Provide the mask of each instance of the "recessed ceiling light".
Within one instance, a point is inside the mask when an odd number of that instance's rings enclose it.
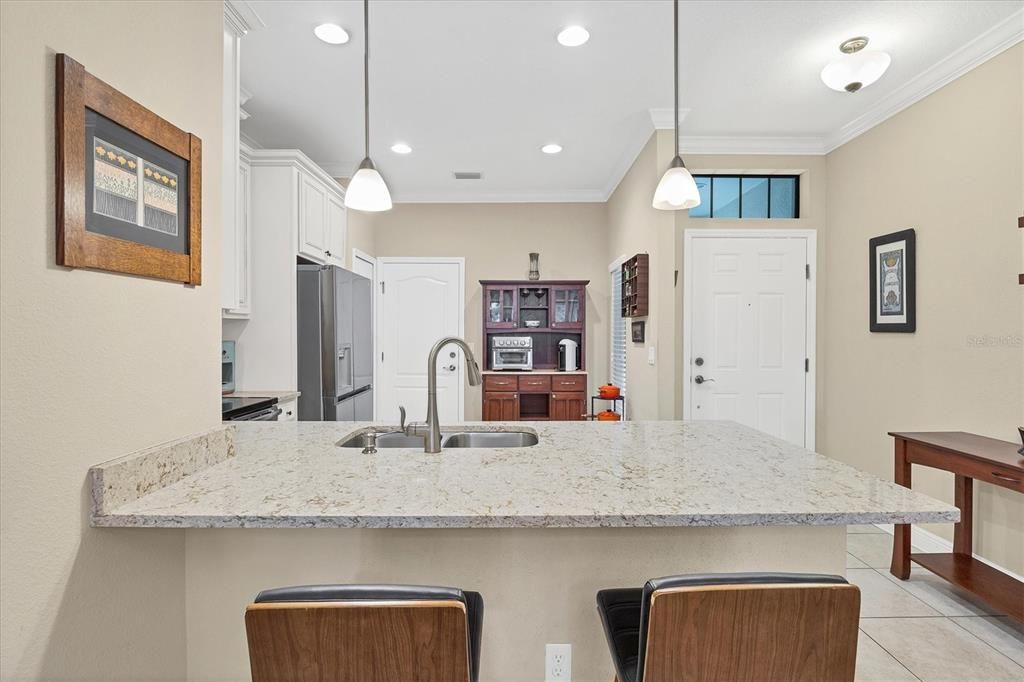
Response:
[[[571,47],[581,46],[589,40],[590,35],[588,31],[581,26],[570,26],[565,28],[558,34],[557,39],[560,44],[564,46]]]
[[[401,154],[407,154],[411,153],[412,149],[409,145],[399,142],[392,145],[391,149],[394,153]]]
[[[326,23],[314,27],[314,34],[322,41],[334,45],[347,43],[349,40],[349,35],[347,31],[338,25],[330,23]]]
[[[869,42],[867,37],[860,36],[843,42],[838,49],[844,55],[825,66],[821,73],[822,80],[830,89],[854,93],[875,82],[884,74],[891,62],[890,56],[884,52],[864,49]]]
[[[563,149],[561,145],[555,144],[547,144],[541,147],[541,151],[547,154],[556,154],[560,153]]]

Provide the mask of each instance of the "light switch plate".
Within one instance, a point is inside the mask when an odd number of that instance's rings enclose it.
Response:
[[[648,364],[652,366],[656,364],[656,347],[652,345],[648,347]]]

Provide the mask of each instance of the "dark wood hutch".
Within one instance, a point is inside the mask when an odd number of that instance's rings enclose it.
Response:
[[[589,280],[481,280],[483,307],[482,325],[484,382],[482,415],[485,421],[551,420],[581,420],[586,412],[587,378],[585,362],[586,354],[586,290]],[[492,339],[503,336],[529,336],[533,343],[533,371],[496,371],[493,366]],[[575,341],[580,348],[579,369],[575,372],[558,372],[558,342],[567,338]]]

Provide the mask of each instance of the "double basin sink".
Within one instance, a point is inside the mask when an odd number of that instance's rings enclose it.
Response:
[[[489,431],[487,432],[457,432],[444,435],[442,439],[442,449],[457,448],[512,448],[532,446],[538,444],[538,435],[523,431]],[[424,438],[415,436],[407,436],[403,432],[376,434],[375,448],[413,448],[424,449]],[[357,448],[366,448],[372,443],[372,434],[358,434],[339,443],[340,447]]]

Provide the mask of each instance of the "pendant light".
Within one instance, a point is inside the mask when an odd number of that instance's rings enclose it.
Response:
[[[369,58],[368,54],[369,44],[368,0],[364,0],[364,148],[365,156],[359,165],[348,186],[345,197],[345,207],[369,212],[386,211],[392,209],[392,201],[386,182],[377,170],[369,155],[369,83],[368,68]]]
[[[678,0],[674,0],[674,97],[674,141],[676,154],[669,167],[663,175],[655,191],[652,204],[655,209],[664,210],[677,210],[693,208],[700,205],[701,201],[699,192],[693,177],[686,168],[679,151],[679,98],[678,49],[679,35]]]

